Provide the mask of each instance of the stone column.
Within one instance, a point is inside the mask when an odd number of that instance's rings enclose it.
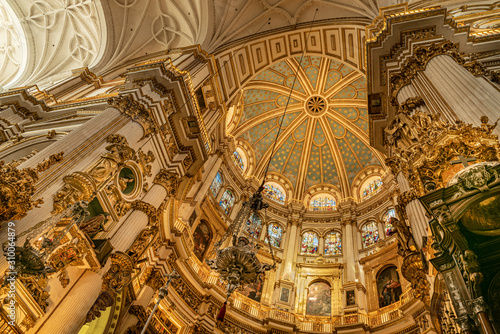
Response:
[[[49,333],[77,333],[89,310],[96,300],[101,289],[102,277],[109,268],[109,260],[107,265],[101,269],[99,275],[89,272],[84,273],[89,277],[85,279],[80,279],[71,289],[71,295],[63,300],[48,318],[40,329]],[[111,242],[114,247],[114,251],[126,252],[142,229],[148,225],[149,217],[144,211],[134,210],[116,230],[111,238]],[[143,198],[142,202],[147,204],[141,206],[157,210],[168,194],[172,196],[177,188],[176,177],[165,170],[161,170],[154,179],[154,184]],[[67,321],[60,321],[60,319],[67,319]]]
[[[396,178],[402,192],[403,193],[397,197],[397,202],[406,213],[416,243],[419,250],[422,246],[422,237],[427,235],[427,228],[429,219],[425,215],[426,211],[418,199],[416,193],[411,189],[409,184],[401,171]],[[400,221],[404,217],[399,217]]]
[[[342,252],[344,263],[344,273],[345,283],[350,282],[354,282],[356,277],[355,276],[355,264],[354,253],[356,249],[353,239],[353,230],[352,226],[349,221],[342,221],[342,228],[344,239],[344,251]]]
[[[151,286],[145,285],[144,286],[139,293],[137,297],[137,300],[133,302],[132,306],[141,306],[146,310],[149,304],[155,293],[155,290]],[[124,315],[124,316],[117,332],[118,333],[122,334],[130,327],[134,325],[138,322],[138,318],[132,314],[128,313]]]
[[[379,234],[379,238],[380,240],[384,240],[386,237],[385,233],[385,229],[384,222],[381,220],[377,220],[377,226]]]
[[[320,236],[319,239],[318,254],[322,256],[326,255],[325,254],[325,243],[324,236]]]
[[[284,250],[284,260],[285,258],[284,268],[283,272],[282,279],[287,280],[293,281],[294,275],[294,270],[293,266],[295,261],[293,260],[296,258],[297,250],[297,231],[301,223],[297,221],[292,221],[288,226],[289,234],[287,246]]]

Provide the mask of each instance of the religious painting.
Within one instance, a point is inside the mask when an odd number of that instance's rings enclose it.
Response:
[[[381,308],[389,305],[398,301],[402,292],[402,288],[399,280],[399,276],[397,272],[397,268],[394,266],[390,266],[382,271],[377,277],[377,286],[379,302],[379,307]]]
[[[118,181],[120,189],[120,190],[123,194],[127,195],[133,192],[136,183],[135,178],[133,171],[129,168],[122,168],[120,171]]]
[[[261,300],[263,285],[263,280],[259,279],[256,280],[256,281],[250,284],[245,286],[241,292],[243,295],[255,301],[260,302]]]
[[[317,282],[310,285],[308,295],[307,294],[306,313],[307,315],[316,316],[331,316],[331,288],[329,284],[325,282]]]
[[[351,306],[356,304],[355,295],[355,291],[353,290],[348,290],[350,291],[346,291],[346,306]]]
[[[194,248],[193,252],[200,261],[202,261],[211,240],[211,235],[210,230],[206,222],[202,221],[196,228],[193,234]]]
[[[290,289],[288,288],[281,288],[280,301],[283,302],[288,303],[289,301],[290,293]]]
[[[301,253],[304,254],[316,254],[318,250],[319,243],[319,239],[317,234],[313,232],[307,232],[303,234],[303,237],[301,247]]]

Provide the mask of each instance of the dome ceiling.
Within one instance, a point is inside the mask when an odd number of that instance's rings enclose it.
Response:
[[[300,64],[300,56],[284,60],[269,67],[258,74],[246,85],[242,100],[242,106],[235,114],[233,121],[236,125],[231,132],[239,144],[247,149],[247,155],[255,161],[256,165],[252,172],[258,179],[262,179],[287,101],[290,91],[295,79],[295,84],[286,113],[269,170],[287,178],[293,187],[293,197],[299,200],[310,187],[320,184],[332,185],[340,189],[343,196],[351,196],[350,187],[356,175],[364,168],[371,165],[381,165],[382,155],[369,146],[366,83],[364,74],[345,63],[335,59],[316,56],[305,56]],[[293,75],[299,67],[297,78]]]

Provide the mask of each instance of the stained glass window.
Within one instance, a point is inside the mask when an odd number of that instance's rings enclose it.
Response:
[[[229,214],[234,204],[235,198],[234,194],[233,193],[230,189],[227,189],[222,196],[219,204],[226,214],[230,215]]]
[[[233,161],[236,165],[237,166],[243,171],[245,167],[244,164],[243,160],[240,154],[236,151],[234,151],[232,157]]]
[[[267,243],[269,238],[271,246],[279,248],[280,246],[281,248],[281,240],[283,232],[283,228],[280,226],[276,224],[271,223],[270,225],[269,223],[268,234],[268,238],[265,239],[266,243]]]
[[[336,204],[335,198],[326,196],[322,197],[318,197],[311,200],[309,205],[309,209],[313,211],[331,211],[335,208]]]
[[[318,236],[316,233],[312,232],[307,232],[303,234],[303,236],[301,248],[301,253],[304,254],[315,254],[318,252],[319,240]]]
[[[269,198],[281,204],[284,204],[285,200],[285,195],[283,191],[276,186],[271,184],[265,184],[264,187],[263,194]]]
[[[260,233],[262,225],[262,221],[260,217],[256,214],[252,213],[247,222],[245,230],[248,233],[252,235],[256,238],[259,238]]]
[[[363,247],[366,247],[365,248],[377,243],[378,243],[379,239],[379,235],[378,231],[377,224],[376,222],[371,222],[366,224],[362,226]]]
[[[220,190],[222,183],[222,176],[220,172],[217,172],[217,173],[212,182],[210,186],[210,189],[212,193],[214,196],[215,197],[217,196]]]
[[[381,190],[382,186],[382,182],[380,179],[376,179],[368,184],[363,191],[362,195],[362,199],[367,199]]]
[[[385,224],[385,232],[387,236],[392,235],[395,231],[395,229],[391,223],[391,221],[390,221],[392,217],[395,217],[395,211],[394,209],[390,209],[384,214],[383,219],[383,220]]]
[[[325,241],[325,255],[337,255],[341,254],[341,234],[338,232],[331,232],[326,236]]]

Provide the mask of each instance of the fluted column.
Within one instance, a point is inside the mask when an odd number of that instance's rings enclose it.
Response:
[[[58,306],[43,325],[40,330],[49,333],[77,333],[89,310],[96,300],[99,294],[102,282],[101,277],[105,274],[109,267],[109,260],[106,266],[101,269],[99,275],[89,272],[83,274],[89,278],[79,280],[72,288],[71,296],[64,299]],[[111,243],[114,247],[114,251],[126,252],[142,229],[148,225],[148,215],[142,211],[134,210],[131,213],[112,235],[111,239]],[[175,181],[168,182],[172,178],[176,178],[172,174],[162,169],[155,178],[155,183],[149,190],[147,194],[141,200],[157,210],[168,194],[172,195],[176,188],[172,189],[172,184],[176,185]],[[66,321],[60,321],[60,319],[66,319]],[[92,286],[88,287],[90,281]]]
[[[137,300],[133,302],[133,305],[138,306],[142,306],[146,310],[148,305],[155,294],[155,290],[151,287],[145,284],[137,296]],[[118,333],[122,334],[131,326],[135,325],[138,321],[137,317],[131,314],[126,314],[123,318],[122,323],[119,327]]]
[[[384,240],[386,237],[385,232],[385,228],[384,224],[382,220],[377,220],[377,226],[379,234],[379,238],[380,240]]]

